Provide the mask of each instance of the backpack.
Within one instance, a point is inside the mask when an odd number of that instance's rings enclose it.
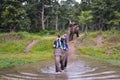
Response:
[[[63,47],[61,41],[62,40],[57,40],[54,42],[55,48],[59,48],[63,49]]]
[[[57,48],[60,48],[61,46],[61,41],[57,41],[57,45],[56,43]]]
[[[67,42],[67,38],[62,38],[61,41],[62,46],[64,50],[68,51],[69,49],[68,43]]]

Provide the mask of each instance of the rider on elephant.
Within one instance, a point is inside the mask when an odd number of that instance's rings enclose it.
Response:
[[[78,38],[79,36],[79,29],[78,25],[74,22],[73,24],[72,22],[71,28],[69,25],[69,31],[68,29],[69,35],[69,41],[73,40],[73,38],[75,33]]]
[[[62,62],[61,65],[62,63],[61,68],[63,71],[67,66],[68,56],[68,52],[70,48],[69,49],[68,40],[67,34],[63,34],[65,35],[61,38],[62,45],[63,44],[62,57]]]
[[[54,52],[55,60],[55,64],[56,72],[61,72],[61,70],[64,70],[67,65],[67,51],[66,53],[67,48],[65,48],[65,44],[66,46],[65,42],[65,38],[61,38],[58,34],[58,36],[57,40],[54,41],[54,48],[55,48]]]
[[[56,72],[61,72],[61,66],[60,61],[62,57],[62,51],[63,47],[62,49],[61,38],[59,34],[57,40],[54,41],[54,46],[53,47],[55,48],[54,52],[55,64]]]

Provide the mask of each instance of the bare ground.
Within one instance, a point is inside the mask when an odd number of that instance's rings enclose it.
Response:
[[[35,44],[37,44],[38,41],[40,41],[36,39],[34,40],[26,46],[25,50],[23,51],[26,53],[28,53],[32,48]]]
[[[76,58],[77,48],[79,48],[79,44],[77,42],[78,40],[83,38],[84,36],[84,34],[81,34],[79,37],[74,39],[74,40],[69,42],[70,50],[69,49],[68,61],[71,62],[75,60]]]
[[[103,44],[103,40],[104,40],[102,35],[98,35],[96,39],[96,47],[101,47]]]
[[[74,40],[69,42],[70,49],[69,52],[68,61],[74,61],[76,58],[77,49],[81,47],[79,46],[82,46],[83,39],[84,39],[86,35],[85,34],[81,34],[78,38],[74,38]],[[102,47],[104,39],[102,35],[98,35],[95,39],[96,47]]]

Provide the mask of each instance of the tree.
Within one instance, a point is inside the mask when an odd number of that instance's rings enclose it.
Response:
[[[116,27],[116,26],[120,25],[120,12],[116,11],[115,10],[113,16],[114,14],[114,18],[107,22],[109,24],[113,26],[112,28]]]
[[[65,12],[67,13],[65,13],[66,17],[70,20],[69,21],[73,20],[75,16],[73,15],[75,14],[77,10],[78,4],[75,0],[65,0],[67,1],[62,1],[62,6],[60,7],[63,7]]]
[[[85,33],[87,34],[88,27],[93,21],[92,11],[82,11],[80,15],[79,17],[78,15],[79,21],[80,24],[81,22],[81,25],[85,26]]]
[[[41,6],[42,4],[41,13],[41,18],[42,26],[42,30],[45,30],[45,24],[44,24],[47,18],[46,16],[46,19],[44,13],[45,15],[45,7],[46,5],[50,5],[51,1],[52,0],[40,0]]]
[[[29,30],[32,32],[36,32],[40,31],[41,25],[40,27],[41,23],[41,13],[40,9],[41,11],[41,6],[39,0],[26,0],[24,3],[26,4],[23,6],[26,11],[26,14],[28,18],[29,18],[31,23],[30,22]]]
[[[58,23],[60,12],[60,6],[57,0],[55,0],[53,3],[52,12],[55,16],[55,29],[58,30]]]
[[[81,12],[81,9],[79,9],[79,3],[75,2],[74,1],[74,6],[72,6],[71,10],[69,12],[69,16],[71,20],[78,22],[78,17]]]
[[[4,11],[2,12],[1,17],[3,21],[1,25],[2,26],[4,27],[4,30],[9,31],[7,30],[12,31],[13,31],[17,30],[20,26],[19,21],[23,18],[25,18],[25,13],[26,13],[24,9],[21,8],[22,4],[20,1],[14,0],[16,1],[8,1],[4,2],[7,4],[3,7],[5,7]]]
[[[95,23],[99,25],[99,30],[106,30],[110,29],[111,25],[107,24],[111,22],[111,20],[113,20],[115,18],[114,11],[118,11],[118,13],[120,9],[118,5],[118,2],[120,2],[119,0],[93,0],[92,3],[92,9],[94,17],[94,23]]]

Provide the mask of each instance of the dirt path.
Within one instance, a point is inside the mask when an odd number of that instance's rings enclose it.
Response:
[[[36,39],[34,40],[28,44],[24,51],[26,53],[28,53],[35,44],[37,44],[38,41],[40,41]]]
[[[75,60],[77,55],[76,56],[77,50],[78,46],[79,48],[79,43],[78,45],[77,40],[82,39],[84,36],[84,34],[80,34],[82,35],[79,35],[79,38],[75,38],[74,40],[69,42],[70,50],[69,49],[68,61],[71,62]]]
[[[103,44],[103,36],[102,35],[98,35],[96,39],[96,47],[101,47]]]
[[[34,63],[31,63],[23,65],[18,66],[18,67],[7,70],[6,69],[1,72],[1,78],[0,80],[32,80],[120,80],[120,68],[116,66],[113,66],[109,64],[99,60],[91,59],[80,56],[79,59],[76,57],[77,49],[81,47],[81,46],[84,41],[84,35],[80,35],[80,37],[79,38],[75,38],[73,41],[69,42],[70,47],[69,56],[69,60],[71,63],[72,60],[73,64],[70,63],[67,68],[66,67],[66,71],[59,74],[54,71],[55,70],[55,66],[52,64],[50,64],[54,61],[42,61]],[[31,44],[28,45],[28,49],[36,43],[36,39],[35,41],[32,41]],[[97,42],[97,40],[103,40],[99,37],[94,39],[96,40],[96,44]],[[101,42],[102,41],[98,42],[101,43]],[[75,60],[77,61],[74,61]]]

